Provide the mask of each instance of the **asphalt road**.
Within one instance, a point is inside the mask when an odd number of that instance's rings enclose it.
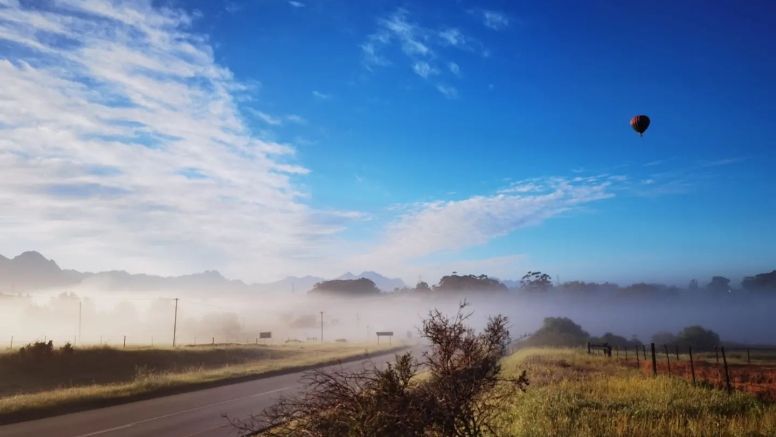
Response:
[[[139,437],[143,436],[166,437],[234,437],[239,435],[223,416],[227,414],[231,418],[246,418],[261,411],[275,402],[281,394],[290,396],[302,389],[299,382],[302,372],[247,382],[98,409],[9,425],[0,426],[0,437],[24,437],[45,436],[68,437]],[[372,363],[382,366],[393,359],[393,353],[371,356]],[[346,369],[355,369],[364,365],[367,361],[357,361],[341,366]],[[412,350],[414,356],[422,350],[418,347]]]

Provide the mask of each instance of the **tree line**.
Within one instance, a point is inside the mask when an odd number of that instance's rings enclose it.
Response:
[[[652,283],[636,283],[624,287],[608,282],[602,283],[578,281],[572,281],[559,284],[554,283],[551,276],[539,271],[528,271],[516,286],[509,287],[497,279],[484,275],[458,275],[457,272],[442,277],[438,284],[430,285],[426,282],[420,280],[414,288],[395,288],[391,293],[408,294],[415,293],[420,294],[502,292],[522,292],[530,294],[545,293],[552,291],[582,293],[610,292],[623,295],[644,296],[659,294],[678,294],[682,289],[678,287]],[[739,289],[734,288],[728,278],[721,276],[713,276],[708,284],[701,288],[697,279],[692,279],[685,290],[692,292],[704,290],[712,294],[719,295],[744,291],[754,293],[768,293],[776,295],[776,269],[774,271],[744,278]],[[378,288],[374,282],[365,277],[353,280],[331,280],[317,283],[309,293],[313,294],[351,296],[373,296],[387,293]]]
[[[636,347],[644,345],[638,337],[634,335],[630,339],[608,332],[599,337],[592,336],[579,325],[565,317],[549,317],[544,319],[542,326],[525,341],[527,345],[539,347],[578,347],[587,343],[598,344],[607,344],[613,347]],[[697,351],[710,350],[721,343],[720,336],[715,332],[699,325],[687,326],[681,331],[675,334],[667,331],[659,331],[652,335],[649,342],[659,345],[666,345],[671,346],[678,345],[683,347],[690,346]]]

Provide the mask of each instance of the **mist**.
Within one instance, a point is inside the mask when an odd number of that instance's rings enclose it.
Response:
[[[53,340],[57,345],[69,342],[79,345],[123,345],[125,335],[127,345],[172,346],[174,325],[177,345],[240,343],[278,344],[288,341],[331,341],[343,339],[349,342],[377,342],[376,331],[392,331],[395,339],[417,338],[423,320],[433,308],[452,315],[464,299],[471,304],[466,310],[474,312],[469,322],[476,330],[484,327],[488,317],[503,314],[509,318],[513,338],[537,330],[545,317],[568,317],[595,337],[610,332],[628,338],[635,336],[645,342],[658,331],[678,332],[687,326],[699,325],[717,332],[724,341],[758,344],[776,344],[776,324],[771,322],[776,305],[776,296],[744,292],[715,295],[703,290],[685,290],[646,296],[623,295],[606,290],[595,290],[582,293],[563,292],[556,289],[541,293],[526,293],[515,290],[497,293],[477,291],[422,294],[414,291],[389,293],[360,297],[329,296],[285,291],[263,292],[203,292],[114,290],[107,292],[88,287],[68,287],[44,291],[0,295],[0,342],[17,347],[34,341]],[[272,339],[259,339],[259,332],[272,332]]]

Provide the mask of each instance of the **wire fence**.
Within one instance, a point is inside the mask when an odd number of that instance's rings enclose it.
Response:
[[[730,394],[737,390],[752,393],[761,398],[776,402],[776,347],[733,347],[715,346],[709,349],[693,350],[691,346],[670,345],[656,346],[654,342],[648,345],[620,347],[613,347],[607,344],[596,344],[588,343],[588,354],[598,354],[618,359],[626,365],[635,367],[644,373],[650,373],[655,376],[660,375],[674,376],[690,379],[694,385],[726,390]]]

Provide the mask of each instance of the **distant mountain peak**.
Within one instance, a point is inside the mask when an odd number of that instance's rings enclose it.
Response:
[[[371,279],[375,283],[377,287],[385,291],[391,291],[396,288],[401,288],[407,285],[400,279],[394,279],[386,277],[374,271],[364,271],[359,275],[355,275],[350,272],[348,272],[335,279],[344,280],[353,280],[361,278]]]
[[[21,254],[15,257],[14,260],[29,260],[50,261],[43,256],[43,255],[36,251],[26,251]]]

